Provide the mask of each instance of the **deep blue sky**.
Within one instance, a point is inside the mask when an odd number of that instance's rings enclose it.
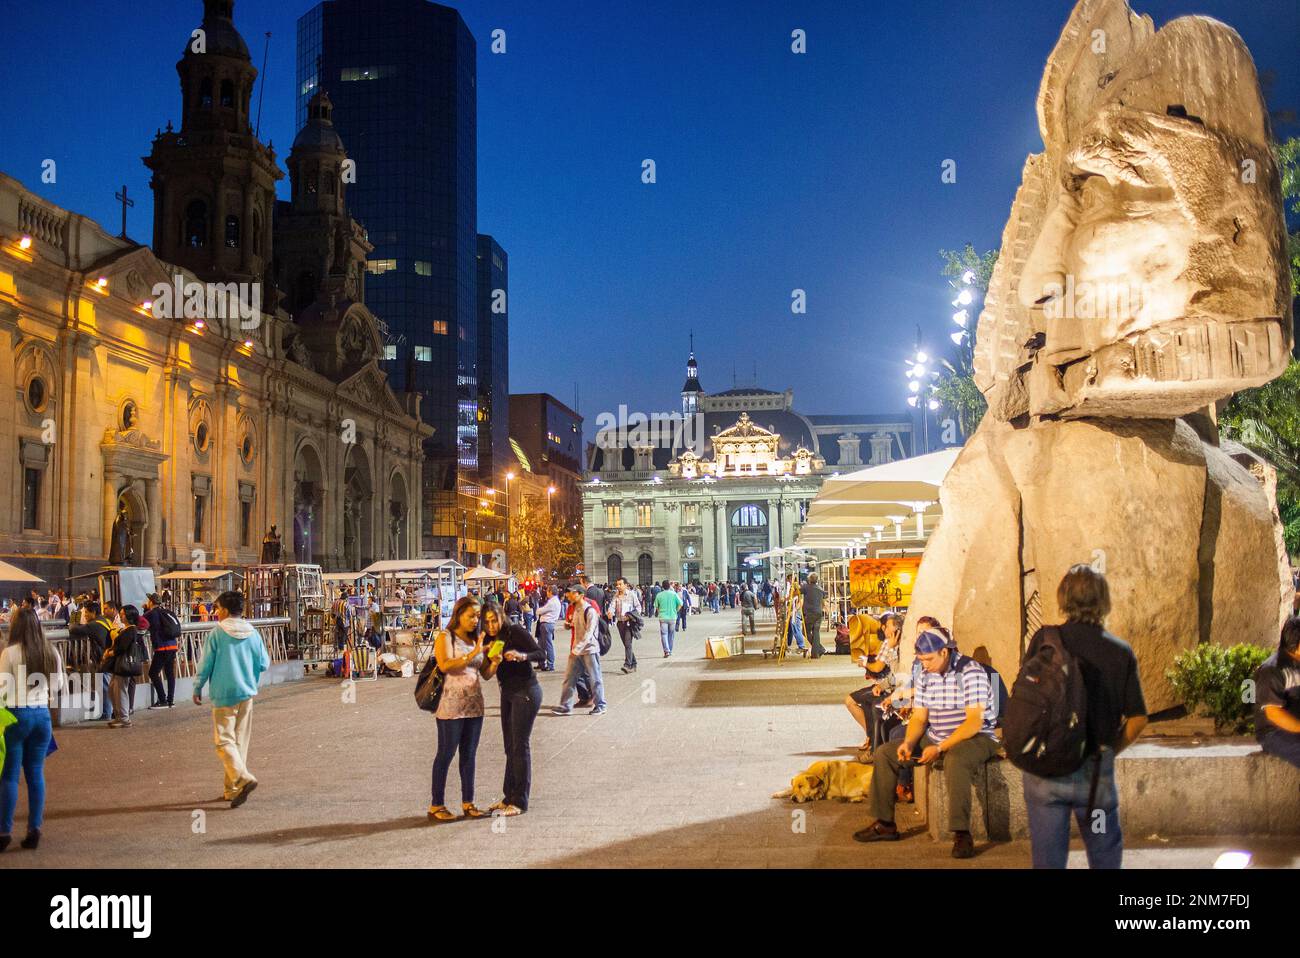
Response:
[[[706,391],[754,381],[773,389],[793,387],[803,412],[883,412],[905,409],[902,364],[920,323],[930,344],[947,346],[951,292],[940,275],[939,247],[996,246],[1026,155],[1040,148],[1033,105],[1043,64],[1072,5],[1066,0],[932,0],[911,4],[834,0],[660,0],[636,4],[612,0],[468,0],[457,5],[478,42],[479,231],[493,234],[510,253],[511,390],[549,391],[570,404],[578,381],[587,421],[622,402],[644,411],[676,408],[692,328]],[[151,239],[152,211],[143,157],[157,128],[180,119],[176,63],[202,12],[199,0],[136,0],[132,4],[51,0],[8,5],[0,21],[0,168],[53,201],[118,230],[120,211],[112,195],[124,181],[138,201],[129,218],[133,238]],[[1291,0],[1133,0],[1158,23],[1188,12],[1215,15],[1242,33],[1261,70],[1277,73],[1270,106],[1300,109],[1300,5]],[[273,32],[261,129],[283,158],[293,137],[295,23],[310,0],[238,0],[234,18],[260,65],[264,32]],[[788,305],[794,287],[808,291],[808,315],[793,316]],[[40,162],[58,160],[58,184],[40,184]],[[790,31],[807,31],[807,55],[790,53]],[[492,55],[489,34],[505,28],[509,51]],[[642,159],[657,161],[658,183],[640,183]],[[957,160],[957,184],[940,183],[940,163]]]

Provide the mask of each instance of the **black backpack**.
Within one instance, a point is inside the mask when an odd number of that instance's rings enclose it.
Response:
[[[597,636],[600,655],[602,656],[608,653],[612,647],[612,635],[608,619],[603,615],[588,607],[589,614],[596,614],[598,621]]]
[[[137,677],[143,674],[145,661],[150,657],[142,635],[136,632],[130,644],[119,660],[115,662],[114,674],[125,677]]]
[[[169,610],[163,608],[160,612],[160,617],[162,637],[168,640],[178,640],[182,633],[182,628],[178,618]]]
[[[1083,675],[1077,659],[1066,649],[1059,629],[1050,625],[1042,630],[1034,653],[1023,662],[1002,718],[1003,744],[1009,760],[1020,770],[1042,777],[1057,777],[1071,774],[1082,766],[1087,756],[1087,698]]]

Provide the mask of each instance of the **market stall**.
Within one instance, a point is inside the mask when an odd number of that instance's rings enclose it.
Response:
[[[193,621],[207,621],[211,614],[210,605],[221,592],[237,587],[235,580],[242,580],[243,576],[231,570],[178,570],[158,576],[164,606],[183,624]]]
[[[466,567],[451,559],[420,559],[416,560],[386,560],[374,563],[362,572],[375,578],[374,601],[378,604],[383,648],[411,660],[418,671],[432,652],[434,637],[449,617],[456,600],[467,593],[464,578]]]
[[[247,614],[254,619],[283,617],[288,619],[287,642],[290,656],[302,659],[305,665],[314,666],[325,660],[327,643],[332,646],[326,632],[326,607],[322,567],[312,564],[260,564],[246,567],[245,582],[248,604]]]

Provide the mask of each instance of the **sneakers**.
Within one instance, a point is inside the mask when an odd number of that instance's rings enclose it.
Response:
[[[620,670],[622,674],[632,674],[636,672],[636,666],[631,667],[623,666]]]
[[[595,707],[587,714],[592,715],[599,715],[607,713],[607,706],[602,704]]]
[[[241,786],[235,796],[231,801],[230,806],[232,809],[237,808],[244,804],[258,784],[257,780],[249,780]]]
[[[572,709],[560,706],[556,706],[551,709],[552,714],[560,716],[572,714]]]
[[[155,704],[148,706],[148,710],[164,710],[170,708],[170,706],[164,703],[155,703]]]
[[[975,849],[972,835],[967,831],[954,832],[954,841],[951,854],[954,859],[968,859],[974,857],[975,853]]]

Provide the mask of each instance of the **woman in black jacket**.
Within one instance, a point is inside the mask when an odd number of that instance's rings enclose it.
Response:
[[[111,648],[105,653],[105,670],[111,674],[110,695],[113,702],[115,717],[109,724],[109,728],[128,728],[132,726],[131,715],[131,688],[143,672],[147,654],[136,626],[137,621],[140,617],[137,607],[128,605],[121,608],[120,617],[123,626],[113,633]]]
[[[527,810],[531,783],[531,731],[542,702],[542,690],[534,672],[534,664],[544,664],[545,655],[534,638],[521,626],[507,621],[499,606],[491,602],[485,607],[483,619],[487,645],[497,640],[504,643],[503,657],[497,671],[501,692],[501,718],[506,757],[502,800],[490,807],[504,816],[518,816]]]

